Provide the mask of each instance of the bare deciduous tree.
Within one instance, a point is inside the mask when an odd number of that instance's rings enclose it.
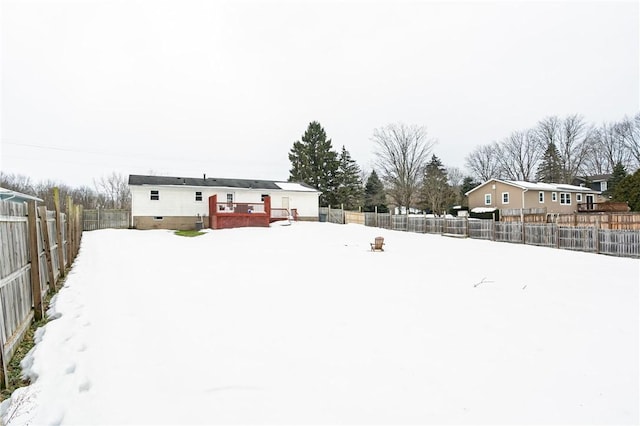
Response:
[[[468,168],[476,178],[483,182],[493,178],[501,178],[501,168],[499,162],[499,146],[496,142],[488,145],[482,145],[474,149],[466,158],[465,163]]]
[[[589,142],[593,129],[587,125],[581,116],[575,114],[566,117],[562,122],[562,129],[560,143],[557,147],[559,152],[563,170],[562,183],[570,184],[576,176],[578,176],[582,170],[583,164],[587,155],[589,147]]]
[[[391,124],[379,129],[375,129],[372,140],[378,147],[375,153],[377,160],[376,165],[387,188],[389,195],[398,206],[408,208],[416,203],[424,167],[428,160],[428,156],[436,143],[434,139],[429,138],[425,127],[401,124]]]
[[[534,180],[538,164],[544,152],[544,146],[535,132],[531,130],[515,131],[507,138],[502,141],[499,145],[499,150],[498,161],[500,165],[501,175],[505,178],[513,180],[528,181]]]
[[[97,193],[90,187],[85,185],[72,190],[71,195],[72,199],[75,204],[82,205],[86,209],[96,209],[99,205],[99,197]]]
[[[459,168],[455,167],[446,168],[447,172],[448,182],[451,188],[454,193],[454,202],[461,205],[465,198],[460,194],[460,190],[462,186],[465,177],[463,172]]]
[[[617,163],[621,163],[628,171],[634,163],[632,152],[628,147],[622,133],[619,130],[620,123],[605,123],[593,131],[588,143],[589,149],[585,159],[584,170],[587,175],[596,175],[612,173],[613,169]]]
[[[546,147],[553,143],[558,150],[561,167],[561,183],[570,184],[574,178],[580,174],[589,149],[589,140],[592,130],[587,125],[581,116],[574,114],[566,117],[562,120],[556,116],[548,117],[540,121],[534,131],[539,138],[542,145]]]
[[[27,194],[33,195],[35,191],[34,186],[29,177],[17,174],[9,174],[0,171],[0,187]]]
[[[561,126],[560,119],[556,116],[550,116],[552,117],[547,117],[542,120],[538,122],[537,126],[534,130],[543,145],[546,146],[553,144],[558,145],[560,141],[560,136]]]
[[[131,196],[127,181],[125,177],[113,171],[110,175],[104,176],[97,180],[94,180],[94,184],[99,194],[104,196],[105,208],[120,209],[130,209],[131,205]]]
[[[47,209],[53,209],[54,207],[53,191],[55,187],[59,188],[61,200],[64,201],[66,197],[69,192],[69,188],[65,185],[62,185],[52,180],[44,180],[46,181],[41,181],[34,185],[34,192],[37,197],[42,199]]]
[[[635,161],[634,168],[640,167],[640,113],[638,113],[631,119],[626,117],[616,126],[616,130],[624,141]]]

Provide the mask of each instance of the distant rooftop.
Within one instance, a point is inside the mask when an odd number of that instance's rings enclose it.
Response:
[[[500,182],[528,190],[549,191],[559,191],[572,192],[589,193],[600,194],[600,191],[592,190],[591,188],[580,186],[565,184],[520,181],[497,179],[491,179],[466,192],[465,196],[490,182]]]
[[[43,200],[37,197],[15,191],[1,187],[0,188],[0,200],[9,200],[17,202],[31,201],[35,201],[42,202]]]
[[[211,178],[204,176],[201,178],[141,175],[129,175],[129,185],[175,186],[217,187],[228,188],[258,189],[273,190],[301,191],[306,192],[317,192],[317,190],[309,185],[303,183],[285,182],[266,180],[223,178]]]

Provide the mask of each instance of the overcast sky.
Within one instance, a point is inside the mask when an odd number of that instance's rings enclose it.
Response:
[[[426,127],[430,136],[438,141],[433,151],[448,166],[464,169],[464,159],[474,147],[507,137],[512,131],[529,128],[548,115],[580,114],[593,125],[618,120],[640,111],[639,1],[466,1],[313,1],[82,0],[1,0],[2,69],[0,170],[29,176],[35,181],[50,179],[73,186],[92,185],[93,180],[114,171],[123,174],[157,174],[287,180],[289,172],[288,152],[313,120],[320,121],[337,152],[344,145],[361,167],[369,171],[373,165],[375,147],[371,141],[373,130],[400,121]]]

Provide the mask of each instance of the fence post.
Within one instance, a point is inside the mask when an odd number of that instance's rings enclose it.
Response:
[[[599,239],[600,231],[600,216],[596,217],[595,236],[595,250],[598,255],[600,252],[600,243]]]
[[[82,230],[81,221],[83,210],[83,206],[81,205],[77,205],[75,206],[76,210],[76,241],[74,253],[74,260],[77,255],[79,251],[81,238],[82,236]]]
[[[49,282],[53,289],[55,290],[56,286],[56,282],[54,272],[53,274],[53,269],[51,251],[49,233],[47,219],[47,211],[45,206],[39,206],[38,210],[40,218],[41,230],[43,237],[45,256],[46,259]]]
[[[491,237],[492,241],[495,241],[496,239],[496,235],[495,237],[496,232],[495,217],[495,210],[492,214],[491,231]]]
[[[467,216],[464,217],[465,235],[467,238],[470,237],[469,226],[469,217]]]
[[[58,244],[57,243],[59,277],[61,278],[65,276],[64,253],[64,248],[62,228],[62,221],[60,209],[59,188],[55,186],[53,190],[56,222],[56,233]]]
[[[378,227],[378,209],[377,205],[375,207],[374,205],[374,210],[375,216],[374,214],[375,222],[375,227]]]
[[[40,276],[39,257],[38,246],[36,202],[34,201],[28,201],[28,224],[31,265],[30,271],[31,275],[31,286],[34,309],[34,316],[36,320],[42,319],[43,315],[42,296],[40,284]]]
[[[72,259],[73,231],[73,219],[72,210],[73,212],[72,206],[73,202],[72,201],[71,196],[67,196],[66,211],[66,219],[67,223],[66,232],[67,248],[66,246],[67,256],[67,267],[71,266]]]

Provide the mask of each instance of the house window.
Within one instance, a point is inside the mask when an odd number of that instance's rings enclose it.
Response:
[[[602,181],[600,184],[600,190],[602,191],[606,191],[608,187],[607,182],[608,181]]]
[[[576,202],[580,203],[580,201],[581,203],[583,198],[582,195],[584,194],[579,193],[577,194],[576,195]]]
[[[227,202],[228,203],[233,203],[233,193],[228,193],[226,194]]]
[[[502,192],[502,203],[505,204],[509,204],[509,194],[508,192],[504,192],[503,194]]]
[[[490,205],[492,204],[491,199],[491,194],[485,194],[485,205]]]
[[[563,205],[571,205],[571,194],[569,193],[560,193],[560,204]]]
[[[200,191],[196,191],[195,194],[195,201],[202,201],[202,192]]]
[[[151,190],[150,193],[150,200],[159,200],[159,191],[157,190]]]
[[[540,191],[539,194],[539,203],[544,203],[544,192]]]
[[[157,221],[159,221],[163,220],[163,217],[161,216],[155,216],[153,219]]]
[[[557,202],[557,194],[556,192],[552,192],[552,202]]]

